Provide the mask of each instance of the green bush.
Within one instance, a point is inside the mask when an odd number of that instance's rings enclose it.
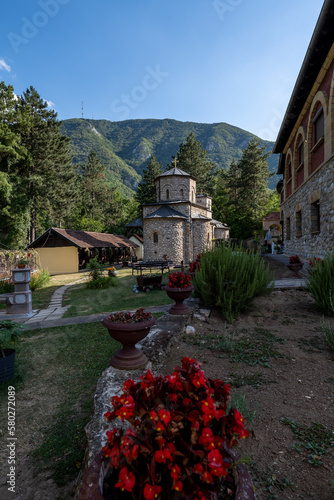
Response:
[[[331,252],[333,253],[326,255],[323,261],[318,261],[314,259],[307,284],[307,288],[313,297],[317,305],[322,312],[329,316],[334,314],[334,306],[333,308],[334,300],[334,251]]]
[[[9,293],[13,293],[14,291],[14,283],[8,280],[3,280],[5,281],[0,281],[0,294]]]
[[[116,278],[112,276],[104,276],[100,275],[95,278],[91,278],[91,279],[87,281],[86,287],[89,289],[105,289],[113,286],[117,286],[118,284],[117,278]]]
[[[274,277],[265,266],[264,262],[259,255],[250,251],[246,252],[242,251],[241,247],[228,247],[222,245],[214,250],[205,252],[201,258],[201,265],[200,270],[196,272],[193,282],[196,294],[200,296],[206,305],[210,305],[220,308],[227,321],[231,322],[243,311],[247,310],[255,296],[268,295],[272,292],[274,284],[269,286],[270,282],[274,281]]]
[[[48,271],[46,270],[41,270],[32,274],[30,284],[30,288],[33,292],[34,291],[41,288],[47,284],[50,280],[50,276]]]

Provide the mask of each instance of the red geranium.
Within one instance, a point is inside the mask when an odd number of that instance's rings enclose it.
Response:
[[[289,264],[301,264],[301,261],[298,255],[293,255],[295,256],[290,256],[289,260]]]

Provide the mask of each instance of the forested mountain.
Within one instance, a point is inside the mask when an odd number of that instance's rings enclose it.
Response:
[[[250,133],[239,128],[225,123],[207,124],[191,122],[182,122],[170,119],[139,119],[114,122],[106,120],[76,119],[64,120],[61,128],[61,132],[71,138],[71,146],[73,151],[75,163],[82,164],[86,162],[91,151],[95,150],[102,163],[106,166],[106,178],[110,186],[115,187],[124,195],[131,195],[136,189],[149,158],[153,152],[158,161],[165,167],[177,153],[180,145],[192,131],[208,152],[207,159],[216,163],[218,169],[229,167],[233,159],[239,160],[250,139],[255,136]],[[278,155],[271,155],[268,160],[270,171],[276,174],[278,159]],[[275,175],[270,179],[269,188],[274,189],[278,179]],[[263,141],[262,145],[267,145],[267,151],[272,151],[274,142]]]

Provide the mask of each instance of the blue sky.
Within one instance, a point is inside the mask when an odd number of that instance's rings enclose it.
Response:
[[[60,119],[81,117],[82,100],[84,118],[106,119],[114,121],[139,118],[162,118],[209,123],[224,122],[237,126],[268,140],[275,140],[324,0],[94,0],[11,0],[1,5],[0,79],[13,86],[16,93],[20,94],[32,84],[57,112]]]

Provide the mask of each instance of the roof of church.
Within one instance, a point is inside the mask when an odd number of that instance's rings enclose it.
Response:
[[[185,215],[169,206],[161,206],[159,209],[143,218],[145,219],[162,218],[179,218],[188,219]]]
[[[221,222],[216,220],[212,219],[212,223],[218,228],[225,229],[229,229],[229,226],[228,228],[227,224]]]
[[[201,214],[197,213],[198,214],[194,214],[192,217],[192,219],[198,219],[209,220],[211,221],[212,219]]]
[[[190,177],[194,179],[197,179],[188,173],[186,172],[185,172],[180,169],[176,167],[166,171],[157,177],[157,178],[161,177],[177,175],[175,176],[183,176]]]

